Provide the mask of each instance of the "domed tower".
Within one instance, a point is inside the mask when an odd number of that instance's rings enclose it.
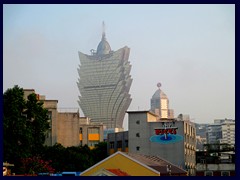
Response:
[[[169,109],[169,101],[167,95],[160,89],[161,85],[161,83],[158,83],[157,85],[158,89],[154,94],[151,99],[151,111],[158,115],[160,119],[172,119],[174,118],[174,114],[172,109]]]
[[[109,44],[106,39],[105,30],[105,25],[103,21],[103,28],[102,39],[98,45],[97,49],[97,53],[96,54],[100,56],[103,55],[109,54],[111,52],[111,48]]]
[[[80,77],[77,83],[80,93],[79,100],[78,102],[85,116],[91,118],[91,122],[97,122],[102,123],[108,128],[122,128],[125,112],[128,108],[132,100],[129,93],[130,88],[132,81],[131,74],[130,76],[131,66],[129,61],[128,61],[130,49],[126,46],[116,51],[112,51],[110,46],[106,39],[105,26],[103,22],[103,29],[102,38],[100,42],[97,47],[97,50],[91,50],[91,55],[88,55],[81,52],[78,52],[80,60],[80,65],[78,71]]]

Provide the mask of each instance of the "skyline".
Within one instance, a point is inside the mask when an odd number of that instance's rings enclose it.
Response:
[[[78,77],[77,69],[80,63],[78,56],[78,50],[89,55],[91,49],[96,49],[101,39],[103,20],[105,24],[106,37],[113,51],[125,46],[130,48],[129,60],[132,67],[130,74],[133,80],[130,90],[132,101],[128,110],[150,110],[150,99],[157,89],[158,81],[162,84],[161,89],[168,95],[170,109],[174,110],[175,117],[179,114],[189,114],[192,121],[199,123],[213,123],[213,119],[235,119],[235,5],[231,4],[173,5],[164,4],[146,5],[87,5],[83,4],[77,5],[31,5],[25,4],[17,5],[3,4],[3,92],[17,84],[24,89],[35,89],[36,93],[46,96],[46,99],[57,99],[59,108],[80,108],[77,102],[79,94],[77,85]],[[125,114],[124,128],[127,129],[126,121],[129,115]]]

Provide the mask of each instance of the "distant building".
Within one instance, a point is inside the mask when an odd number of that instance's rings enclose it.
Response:
[[[234,145],[235,143],[235,120],[229,119],[216,119],[218,120],[214,120],[214,123],[207,126],[207,142],[208,144],[225,143]]]
[[[231,121],[225,121],[221,124],[222,134],[222,139],[220,139],[220,143],[222,144],[224,143],[228,144],[235,145],[235,120]]]
[[[91,55],[89,55],[79,52],[80,65],[78,71],[80,77],[77,83],[80,93],[79,100],[79,104],[85,116],[90,117],[92,122],[97,123],[103,123],[107,129],[118,128],[122,128],[125,112],[128,108],[132,100],[129,93],[130,88],[132,81],[131,74],[130,76],[131,66],[129,60],[130,49],[126,46],[116,51],[111,50],[111,48],[106,38],[105,31],[103,31],[102,38],[99,44],[98,43],[97,51],[91,49]]]
[[[206,138],[206,136],[207,128],[208,124],[203,124],[195,123],[196,131],[196,135],[201,137],[202,138]]]
[[[210,144],[215,144],[220,142],[218,141],[222,138],[221,125],[222,124],[216,123],[212,124],[209,124],[207,128],[207,143]]]
[[[177,120],[173,119],[163,120],[159,120],[158,116],[148,111],[128,111],[129,116],[128,121],[129,119],[128,146],[129,146],[128,151],[131,153],[138,153],[147,155],[158,156],[188,171],[190,175],[194,175],[195,165],[196,159],[195,155],[196,147],[196,132],[194,124],[189,120],[183,120],[181,119]],[[167,138],[165,138],[165,134],[160,135],[162,131],[168,132]],[[174,133],[173,132],[172,128],[176,128],[176,135],[170,133]],[[164,129],[166,126],[166,130]],[[159,133],[159,135],[156,134]]]
[[[204,150],[204,144],[208,143],[207,142],[206,138],[202,138],[201,136],[196,136],[196,151],[200,151]]]
[[[174,117],[174,111],[171,109],[169,109],[169,100],[166,94],[160,89],[161,85],[161,83],[158,83],[157,85],[159,89],[155,92],[151,99],[151,111],[157,115],[161,119],[173,119]]]
[[[198,151],[203,151],[204,149],[204,144],[208,143],[207,142],[206,136],[207,128],[208,124],[201,124],[195,123],[196,133],[196,142],[197,140],[196,149]]]

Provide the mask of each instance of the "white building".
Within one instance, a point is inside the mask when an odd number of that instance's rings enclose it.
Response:
[[[220,143],[223,144],[227,143],[228,144],[235,145],[235,120],[229,119],[216,119],[213,124],[209,124],[207,128],[207,134],[206,132],[207,139],[207,143],[210,144]]]
[[[220,139],[220,143],[224,144],[224,143],[228,144],[235,145],[235,122],[225,122],[221,124],[222,134],[222,139]]]

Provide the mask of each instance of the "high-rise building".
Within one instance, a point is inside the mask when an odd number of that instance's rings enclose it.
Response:
[[[159,89],[155,92],[151,99],[151,111],[158,115],[160,119],[170,119],[174,118],[174,111],[171,109],[169,109],[169,100],[166,94],[160,89],[161,85],[161,83],[158,83],[157,85]]]
[[[105,32],[103,29],[102,38],[100,42],[97,47],[97,50],[91,50],[91,55],[89,55],[79,52],[80,63],[78,71],[80,77],[77,83],[80,93],[79,100],[79,104],[85,116],[90,117],[92,122],[98,122],[103,123],[106,128],[122,128],[125,112],[128,108],[131,102],[131,98],[129,92],[132,81],[130,73],[131,67],[129,60],[128,62],[129,57],[130,49],[126,46],[116,51],[112,50],[106,38]],[[103,25],[104,28],[104,22]]]

